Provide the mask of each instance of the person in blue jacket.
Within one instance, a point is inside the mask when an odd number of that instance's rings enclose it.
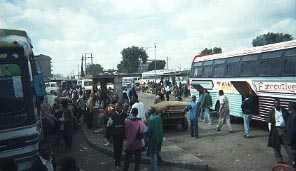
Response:
[[[188,117],[190,121],[190,129],[191,137],[195,137],[198,138],[198,121],[199,109],[200,105],[196,100],[196,96],[193,95],[192,97],[192,101],[190,103],[186,108],[186,111],[188,111]]]

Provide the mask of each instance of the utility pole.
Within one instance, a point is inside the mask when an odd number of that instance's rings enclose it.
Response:
[[[155,67],[154,65],[155,69],[155,85],[156,83],[156,75],[157,77],[156,72],[156,43],[154,43],[154,59]],[[155,94],[157,94],[157,86],[155,86]]]
[[[79,67],[80,67],[78,63],[77,68],[77,78],[81,77],[80,76],[80,74],[78,73],[80,73],[79,69],[80,71]]]
[[[169,57],[166,58],[167,60],[166,64],[167,62],[167,71],[169,68]]]
[[[89,59],[91,59],[91,64],[93,64],[93,59],[94,57],[92,53],[85,53],[81,55],[85,58],[84,59],[85,73],[85,77],[87,74],[87,59],[91,58]],[[91,54],[90,55],[90,56],[87,55]]]
[[[154,43],[154,54],[155,60],[154,58],[155,66],[154,65],[155,68],[155,73],[156,71],[156,43]]]
[[[93,59],[92,52],[90,57],[91,59],[91,64],[93,64]]]
[[[81,77],[84,77],[85,76],[83,68],[83,61],[84,59],[82,54],[81,61]]]
[[[87,69],[86,66],[87,68],[86,63],[86,59],[87,59],[85,55],[84,57],[84,59],[85,63],[84,61],[85,71],[85,77],[87,74]]]

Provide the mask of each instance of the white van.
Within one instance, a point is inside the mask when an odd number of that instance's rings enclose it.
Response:
[[[82,87],[83,89],[88,90],[92,90],[93,83],[92,79],[81,79],[83,80],[78,80],[77,83],[77,85]]]
[[[45,83],[46,89],[46,93],[49,94],[54,93],[52,92],[58,93],[59,89],[59,87],[57,83],[58,82],[47,82],[49,83]]]

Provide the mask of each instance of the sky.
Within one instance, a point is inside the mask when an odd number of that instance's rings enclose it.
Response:
[[[0,0],[0,28],[17,29],[26,30],[32,40],[35,55],[44,54],[52,58],[53,73],[66,75],[78,72],[82,53],[94,53],[94,63],[99,63],[106,69],[116,69],[122,58],[120,53],[123,48],[133,46],[144,47],[150,59],[154,59],[154,44],[156,44],[156,58],[165,60],[168,56],[170,69],[186,69],[190,68],[193,57],[205,48],[221,47],[224,52],[251,47],[252,39],[261,34],[269,32],[282,32],[291,34],[296,39],[296,0],[290,0],[83,0]]]

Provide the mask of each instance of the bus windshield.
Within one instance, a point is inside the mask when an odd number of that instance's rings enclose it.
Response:
[[[92,86],[92,81],[85,81],[84,84],[84,86]]]
[[[15,64],[0,64],[0,104],[1,108],[0,109],[0,113],[11,113],[23,111],[24,107],[24,97],[23,90],[21,69],[19,65]]]

